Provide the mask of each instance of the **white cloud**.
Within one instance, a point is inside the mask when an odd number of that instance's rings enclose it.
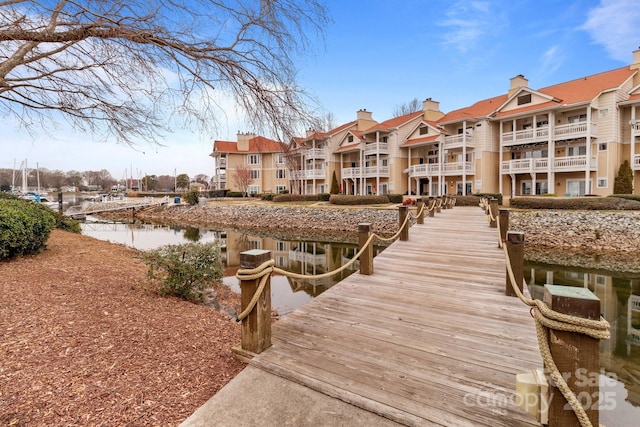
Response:
[[[483,1],[458,1],[449,8],[445,14],[447,18],[437,24],[450,30],[442,35],[445,47],[451,47],[463,53],[467,52],[474,46],[476,42],[491,31],[494,25],[496,19],[489,7],[489,2]]]
[[[599,5],[589,11],[587,20],[581,28],[588,32],[595,43],[603,45],[610,57],[628,63],[631,58],[631,52],[637,48],[640,42],[640,9],[636,0],[601,0]]]
[[[563,60],[558,45],[554,45],[548,49],[542,54],[541,61],[541,70],[543,74],[548,75],[553,74],[562,64]]]

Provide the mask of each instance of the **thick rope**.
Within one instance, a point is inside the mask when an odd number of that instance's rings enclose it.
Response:
[[[570,405],[582,427],[593,427],[584,409],[562,375],[554,361],[549,346],[549,338],[548,333],[549,329],[571,332],[581,333],[596,339],[610,339],[609,324],[603,317],[598,320],[593,320],[576,317],[557,312],[549,308],[543,301],[526,298],[522,293],[517,285],[509,257],[506,245],[502,245],[505,254],[509,281],[515,293],[522,302],[532,308],[533,316],[535,320],[536,332],[540,353],[552,379],[562,394]],[[523,280],[523,285],[527,284]]]
[[[237,317],[236,321],[239,322],[246,318],[255,306],[262,293],[271,274],[274,270],[275,260],[272,259],[265,262],[259,266],[253,269],[239,269],[236,274],[236,278],[241,281],[253,280],[260,279],[259,285],[250,302],[247,306]]]

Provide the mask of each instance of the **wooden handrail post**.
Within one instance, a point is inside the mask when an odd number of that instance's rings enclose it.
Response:
[[[495,198],[491,198],[489,206],[491,217],[494,219],[490,219],[490,226],[491,228],[495,228],[497,227],[498,205],[498,200]]]
[[[241,348],[244,353],[253,354],[258,354],[265,350],[271,346],[271,302],[270,277],[268,277],[265,287],[252,311],[248,315],[241,323]],[[271,259],[271,252],[266,250],[251,250],[240,253],[240,269],[252,269],[258,267],[267,261]],[[260,279],[252,280],[241,280],[240,284],[241,294],[241,310],[244,310],[250,303],[260,283]]]
[[[524,267],[524,248],[525,236],[523,232],[518,232],[508,231],[506,237],[507,252],[508,252],[510,264],[516,283],[521,292],[523,289]],[[508,272],[506,273],[506,283],[505,294],[508,296],[517,296],[516,292],[513,290]]]
[[[417,224],[424,224],[424,211],[422,210],[424,205],[424,201],[422,199],[418,199],[416,205],[418,215],[416,220]]]
[[[373,274],[373,246],[371,243],[363,252],[360,258],[360,274],[365,275],[369,275]],[[360,223],[358,225],[359,247],[361,251],[368,240],[371,234],[371,223]]]
[[[506,235],[509,228],[509,209],[499,209],[499,230],[500,242],[498,246],[499,247],[506,242]]]
[[[554,330],[550,328],[549,335],[550,350],[555,363],[569,387],[574,393],[585,410],[593,426],[599,426],[599,376],[600,372],[599,349],[599,340],[580,333]],[[600,300],[589,289],[576,287],[550,285],[545,285],[543,301],[553,310],[565,314],[587,319],[596,320],[600,319]],[[580,424],[574,412],[569,408],[567,401],[553,382],[549,380],[549,427],[563,426],[579,426]]]
[[[434,197],[430,195],[429,200],[429,209],[430,207],[428,214],[429,217],[434,217],[435,215],[435,204],[436,202]]]
[[[409,238],[409,223],[405,224],[404,227],[402,226],[408,214],[408,207],[406,206],[399,206],[399,212],[398,216],[399,220],[399,227],[402,227],[400,231],[401,231],[399,237],[401,241],[407,241]]]
[[[441,213],[441,206],[442,197],[437,197],[436,200],[436,213]]]

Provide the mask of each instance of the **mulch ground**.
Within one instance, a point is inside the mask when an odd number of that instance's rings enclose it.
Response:
[[[0,425],[21,426],[175,426],[187,417],[236,375],[245,366],[232,356],[231,347],[240,343],[240,328],[234,321],[206,306],[157,295],[148,287],[145,275],[147,269],[136,250],[83,236],[54,230],[43,253],[0,263]]]

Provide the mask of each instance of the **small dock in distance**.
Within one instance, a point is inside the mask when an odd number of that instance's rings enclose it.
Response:
[[[250,365],[403,425],[424,426],[540,426],[535,418],[517,407],[515,392],[516,374],[542,367],[536,339],[534,322],[527,307],[516,298],[505,296],[505,257],[498,245],[498,229],[489,227],[484,212],[476,207],[455,207],[411,227],[409,241],[396,241],[375,258],[373,275],[353,274],[299,309],[289,314],[272,326],[272,346],[252,359]],[[263,390],[267,394],[277,394],[279,390]],[[318,418],[316,425],[326,425]],[[239,418],[236,425],[243,425]]]

